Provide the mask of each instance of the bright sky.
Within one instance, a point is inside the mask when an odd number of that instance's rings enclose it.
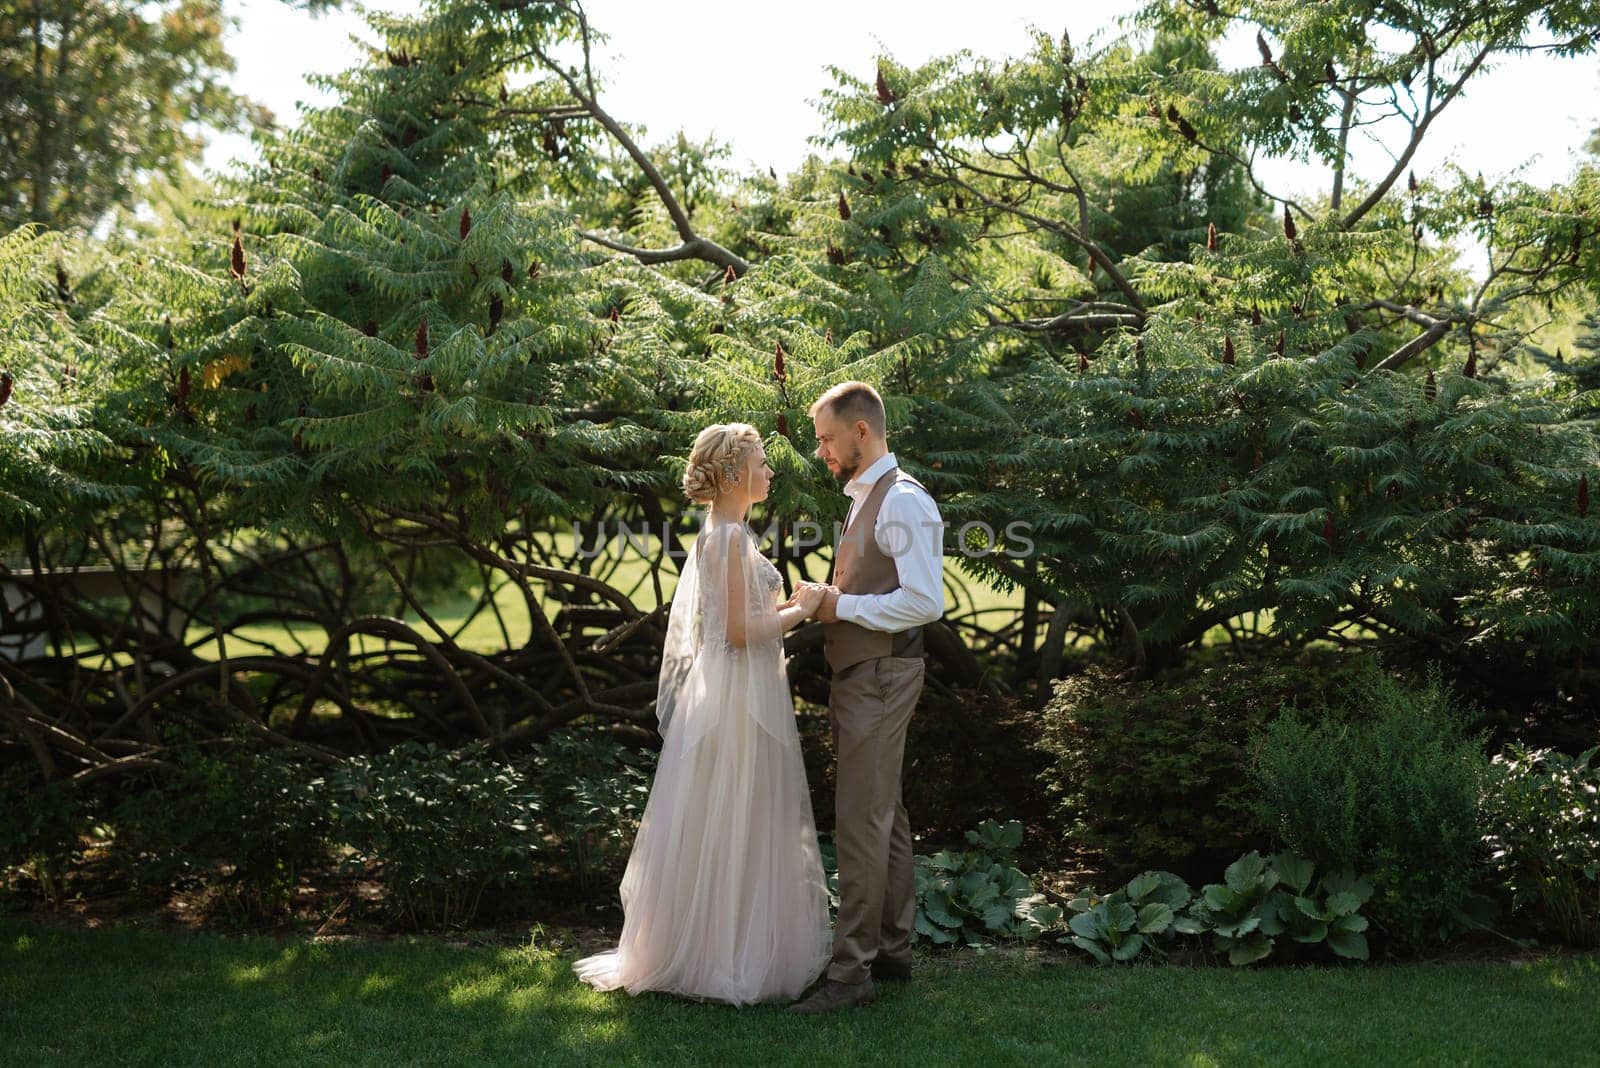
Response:
[[[823,67],[834,64],[868,78],[880,52],[910,64],[962,49],[999,58],[1027,50],[1031,25],[1058,35],[1066,28],[1078,44],[1114,31],[1116,20],[1140,6],[1132,0],[1104,0],[1092,5],[1066,5],[1053,0],[842,0],[811,0],[792,9],[777,4],[699,0],[589,0],[590,23],[611,37],[596,59],[608,82],[601,101],[619,120],[647,126],[651,140],[664,140],[682,127],[693,140],[710,135],[731,145],[734,165],[787,171],[815,149],[806,140],[823,129],[814,102],[831,82]],[[1600,124],[1600,59],[1563,60],[1540,55],[1512,60],[1483,76],[1435,123],[1413,165],[1420,175],[1449,160],[1494,178],[1527,164],[1524,178],[1544,185],[1568,178],[1590,132]],[[238,62],[236,88],[271,108],[282,123],[294,122],[297,102],[323,99],[304,79],[307,74],[337,72],[361,59],[349,36],[368,32],[355,10],[314,18],[275,0],[238,0],[227,6],[242,24],[229,45]],[[1325,188],[1324,172],[1292,161],[1274,161],[1260,171],[1274,192],[1304,193]],[[1390,163],[1385,148],[1357,141],[1352,166],[1357,175],[1379,176]],[[218,169],[255,151],[243,137],[220,138],[207,153],[207,165]],[[1259,63],[1252,37],[1229,40],[1220,57],[1225,68]],[[417,8],[413,0],[378,0],[373,7],[397,11]]]

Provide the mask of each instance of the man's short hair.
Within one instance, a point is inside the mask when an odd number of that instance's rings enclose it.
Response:
[[[811,405],[807,415],[813,418],[825,412],[830,413],[841,420],[852,425],[858,420],[865,421],[875,435],[883,438],[886,434],[886,421],[884,404],[878,392],[868,383],[857,381],[848,381],[831,387]]]

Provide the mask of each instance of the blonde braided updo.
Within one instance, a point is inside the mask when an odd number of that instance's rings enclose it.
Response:
[[[683,477],[683,492],[691,502],[708,503],[737,483],[744,471],[750,450],[761,443],[761,437],[756,428],[745,422],[707,425],[698,435],[691,450]]]

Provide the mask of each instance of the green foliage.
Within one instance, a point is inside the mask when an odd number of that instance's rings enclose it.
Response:
[[[944,850],[931,856],[916,856],[915,889],[917,904],[914,938],[938,945],[983,945],[997,938],[1027,943],[1060,920],[1061,909],[1044,903],[1043,895],[1035,893],[1030,879],[1015,867],[1015,851],[1022,841],[1022,826],[1014,820],[1002,825],[988,819],[965,836],[973,848],[959,852]]]
[[[1199,928],[1181,913],[1193,895],[1187,883],[1169,872],[1147,871],[1137,876],[1124,887],[1102,898],[1089,887],[1081,891],[1068,903],[1070,943],[1087,952],[1101,964],[1132,961],[1147,948],[1160,953],[1159,942],[1178,933],[1198,933]]]
[[[1369,923],[1357,912],[1373,893],[1372,882],[1347,871],[1327,874],[1312,887],[1313,863],[1294,854],[1279,854],[1267,860],[1253,851],[1228,866],[1223,883],[1205,885],[1191,910],[1192,927],[1212,933],[1215,949],[1236,966],[1258,962],[1273,952],[1278,936],[1287,935],[1297,944],[1324,944],[1340,957],[1364,960],[1370,955],[1364,932]]]
[[[586,892],[626,858],[648,799],[653,753],[631,750],[595,731],[570,730],[559,732],[546,739],[524,765],[530,786],[539,800],[540,824],[546,838],[565,853],[565,869]]]
[[[177,176],[199,158],[205,142],[199,130],[240,130],[254,123],[270,123],[273,118],[227,87],[235,65],[223,42],[231,23],[219,0],[166,0],[160,3],[130,3],[125,0],[63,0],[26,4],[0,2],[0,95],[7,103],[0,115],[0,139],[7,147],[0,159],[0,231],[31,221],[59,228],[92,227],[114,206],[132,206],[142,176],[155,172]]]
[[[1026,576],[1002,560],[975,561],[973,571],[1004,586],[1026,581],[1051,602],[1092,603],[1134,663],[1160,671],[1217,625],[1265,607],[1277,636],[1295,645],[1350,626],[1462,648],[1499,633],[1569,652],[1587,647],[1599,619],[1600,528],[1578,503],[1579,481],[1600,462],[1592,432],[1575,422],[1586,407],[1507,372],[1523,336],[1503,312],[1592,285],[1600,274],[1586,220],[1600,203],[1593,167],[1554,190],[1451,173],[1410,183],[1403,161],[1370,190],[1345,181],[1350,134],[1389,136],[1396,159],[1408,159],[1431,122],[1489,61],[1560,25],[1566,52],[1593,51],[1592,13],[1518,2],[1504,11],[1439,4],[1379,11],[1355,2],[1296,7],[1264,3],[1213,15],[1195,4],[1156,2],[1140,18],[1156,35],[1142,55],[1123,40],[1082,50],[1037,33],[1026,54],[997,65],[961,53],[909,69],[883,56],[875,80],[840,70],[823,104],[850,165],[814,191],[806,232],[829,250],[830,280],[864,293],[883,272],[907,273],[938,256],[987,301],[977,354],[985,380],[922,379],[916,404],[929,415],[914,449],[933,462],[949,517],[1029,522],[1040,567]],[[1330,195],[1262,208],[1241,189],[1269,192],[1250,159],[1299,152],[1329,164]],[[1206,53],[1229,27],[1261,30],[1264,65],[1220,72]],[[1488,244],[1491,281],[1481,286],[1454,261],[1458,234]],[[1385,121],[1388,100],[1425,82],[1424,122]],[[1146,226],[1138,216],[1144,193],[1169,206]],[[852,210],[833,210],[841,188]]]
[[[1254,770],[1262,792],[1261,815],[1289,847],[1326,870],[1351,869],[1371,873],[1376,890],[1370,914],[1385,936],[1403,951],[1421,952],[1444,941],[1466,921],[1483,863],[1478,805],[1489,767],[1479,739],[1469,734],[1467,716],[1452,704],[1452,694],[1435,669],[1420,685],[1407,685],[1377,673],[1358,683],[1347,717],[1317,719],[1292,709],[1268,727],[1257,754]]]
[[[1327,874],[1313,884],[1314,864],[1288,852],[1265,859],[1253,850],[1227,866],[1223,883],[1205,885],[1197,896],[1182,879],[1166,871],[1145,871],[1125,886],[1102,897],[1091,888],[1082,889],[1070,902],[1069,934],[1059,939],[1087,952],[1101,964],[1132,961],[1148,950],[1160,954],[1180,936],[1211,936],[1212,947],[1237,967],[1257,962],[1271,955],[1283,934],[1299,945],[1324,945],[1339,957],[1368,960],[1367,919],[1358,913],[1374,892],[1371,882],[1348,871]]]
[[[72,779],[43,780],[36,764],[20,762],[0,769],[0,809],[7,815],[0,822],[0,874],[5,876],[0,885],[13,886],[13,870],[33,878],[46,902],[57,906],[64,900],[64,877],[81,855],[83,836],[89,832],[100,810],[97,800]]]
[[[327,860],[334,817],[319,768],[298,755],[251,749],[238,739],[215,751],[197,745],[191,737],[177,736],[168,754],[171,768],[143,789],[123,797],[112,815],[117,861],[135,886],[161,890],[192,881],[220,888],[225,903],[241,914],[273,918],[290,908],[301,874]]]
[[[73,258],[73,244],[61,235],[41,233],[35,226],[24,226],[0,235],[0,335],[6,338],[5,354],[0,360],[0,391],[7,395],[0,414],[0,549],[29,524],[39,525],[81,517],[130,495],[103,463],[112,443],[97,419],[93,403],[96,388],[111,372],[104,354],[96,351],[62,310],[55,271],[71,285],[61,260]]]
[[[1365,668],[1362,658],[1320,651],[1259,661],[1207,657],[1155,681],[1125,681],[1096,666],[1056,684],[1055,696],[1043,711],[1038,745],[1052,760],[1041,775],[1072,846],[1089,851],[1105,871],[1119,878],[1160,865],[1197,880],[1260,840],[1267,830],[1257,817],[1247,751],[1252,739],[1291,701],[1338,702],[1341,692]]]
[[[455,927],[471,923],[485,890],[494,880],[510,877],[527,866],[538,847],[535,834],[540,809],[526,776],[515,767],[488,759],[480,747],[444,751],[431,744],[406,743],[380,755],[352,757],[329,775],[337,820],[336,836],[352,850],[343,866],[359,872],[376,863],[386,892],[386,905],[396,920],[415,929]]]
[[[1538,928],[1573,946],[1600,947],[1600,767],[1595,764],[1597,748],[1573,757],[1551,750],[1534,750],[1515,743],[1494,758],[1493,771],[1484,793],[1484,823],[1490,858],[1515,907],[1530,914]]]

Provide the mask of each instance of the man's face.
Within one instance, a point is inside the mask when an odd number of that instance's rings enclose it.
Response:
[[[818,413],[813,419],[818,446],[814,454],[824,462],[840,482],[847,482],[857,474],[863,457],[859,438],[859,425],[851,425],[838,418],[830,409]]]

